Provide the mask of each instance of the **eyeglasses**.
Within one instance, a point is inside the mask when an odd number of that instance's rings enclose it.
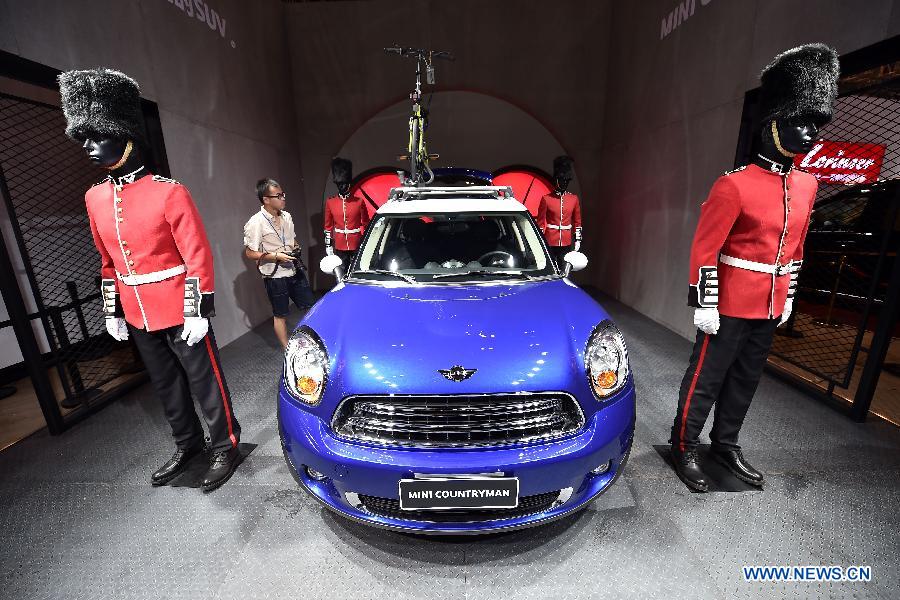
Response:
[[[283,192],[273,195],[265,195],[262,197],[267,198],[272,198],[285,199],[287,195]]]

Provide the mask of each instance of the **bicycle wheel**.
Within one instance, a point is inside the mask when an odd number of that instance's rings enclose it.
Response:
[[[420,134],[419,127],[419,120],[413,117],[410,121],[410,146],[409,150],[410,168],[410,179],[413,185],[417,184],[420,178],[419,167],[419,138]]]

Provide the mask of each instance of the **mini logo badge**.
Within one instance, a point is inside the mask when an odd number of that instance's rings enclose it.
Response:
[[[455,365],[448,370],[439,369],[438,372],[448,380],[456,382],[460,382],[470,378],[478,369],[467,369],[459,365]]]

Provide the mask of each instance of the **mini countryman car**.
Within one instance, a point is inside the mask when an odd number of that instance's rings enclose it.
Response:
[[[474,186],[462,188],[396,188],[375,214],[355,258],[332,289],[306,314],[289,340],[278,399],[279,430],[285,457],[298,482],[325,507],[356,521],[409,532],[451,534],[501,531],[541,524],[582,509],[612,484],[624,467],[632,442],[635,419],[635,391],[624,339],[603,308],[567,278],[569,270],[585,267],[585,255],[571,252],[562,268],[552,261],[534,220],[508,187]],[[341,262],[337,257],[324,257],[321,267],[331,273]]]

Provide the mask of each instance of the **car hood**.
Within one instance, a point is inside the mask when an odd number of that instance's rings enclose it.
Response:
[[[507,285],[390,285],[342,284],[331,290],[301,322],[319,335],[329,355],[329,394],[340,398],[354,394],[444,394],[574,390],[584,378],[584,349],[591,331],[609,315],[576,285],[560,279]],[[462,381],[449,380],[440,372],[456,367],[475,371]]]

